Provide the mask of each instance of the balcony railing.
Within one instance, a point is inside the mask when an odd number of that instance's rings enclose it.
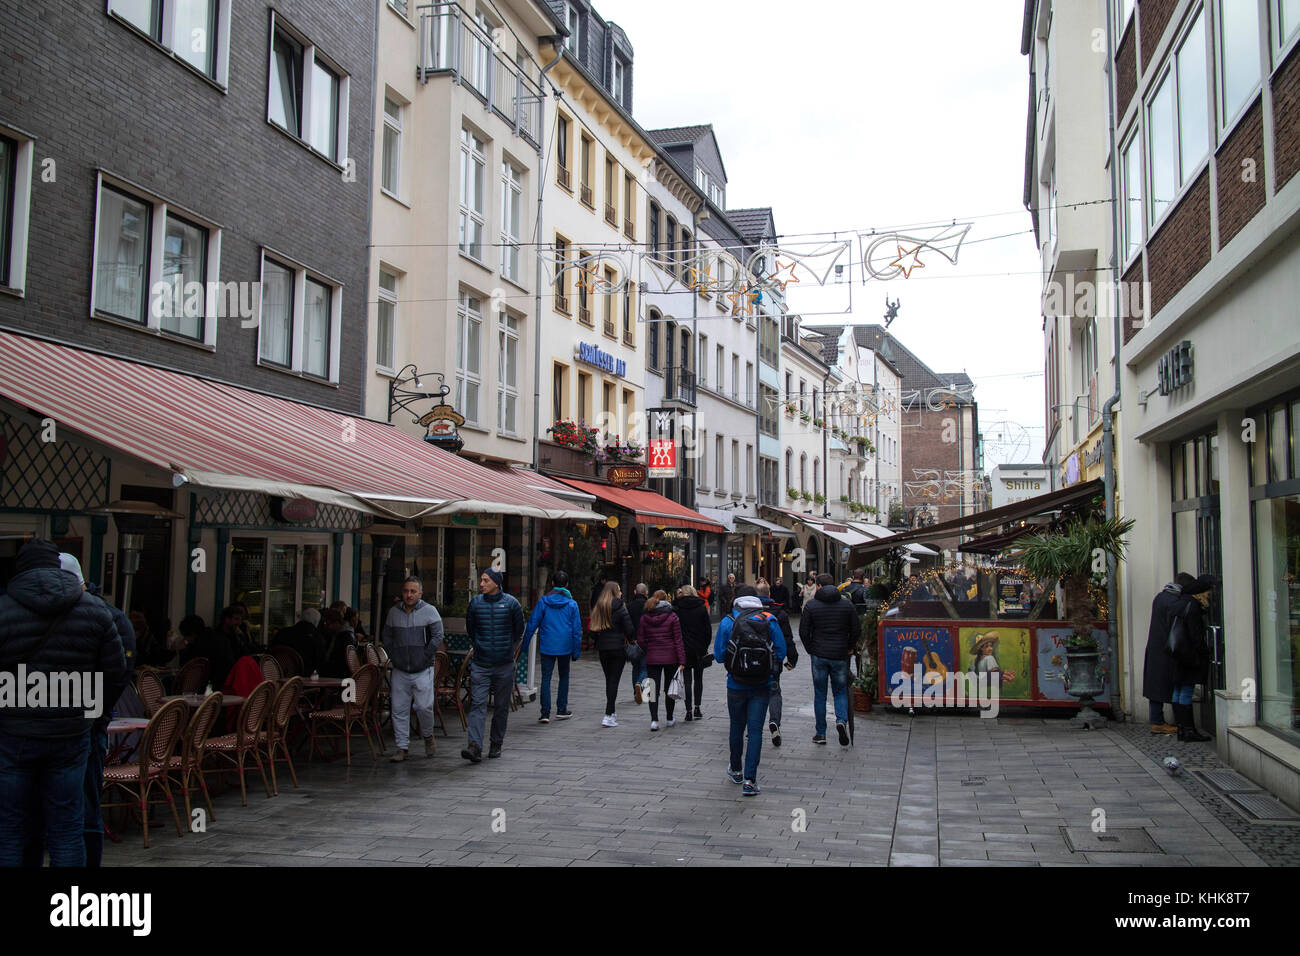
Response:
[[[696,405],[697,386],[695,373],[686,368],[678,366],[670,366],[665,371],[665,400],[678,402],[692,406]]]
[[[590,208],[594,209],[594,194],[591,186],[583,184],[580,188],[580,198],[582,203]]]
[[[612,318],[605,318],[603,324],[603,334],[612,338],[616,336],[616,328]]]
[[[604,215],[605,221],[612,226],[617,226],[618,221],[616,209],[612,203],[606,202],[605,204]]]
[[[421,55],[419,69],[421,82],[425,82],[432,73],[450,73],[457,82],[467,87],[533,146],[540,149],[540,143],[543,96],[539,87],[528,78],[518,66],[501,55],[491,39],[474,24],[464,19],[464,11],[456,3],[436,3],[421,6]]]

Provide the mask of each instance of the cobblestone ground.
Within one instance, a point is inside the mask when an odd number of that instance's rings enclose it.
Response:
[[[603,682],[598,662],[585,658],[573,666],[572,720],[538,725],[536,703],[512,715],[503,758],[471,765],[458,756],[465,739],[453,714],[450,737],[438,736],[438,756],[426,761],[417,745],[407,763],[371,762],[363,747],[351,766],[300,762],[300,789],[283,780],[279,797],[268,799],[254,771],[247,808],[241,807],[237,787],[220,794],[207,832],[177,836],[171,822],[152,831],[153,849],[143,850],[137,827],[105,852],[108,866],[191,865],[635,865],[746,864],[1023,866],[1110,864],[1144,866],[1259,865],[1295,862],[1300,831],[1248,826],[1230,810],[1219,814],[1195,792],[1196,781],[1171,779],[1157,764],[1165,745],[1151,747],[1144,725],[1083,733],[1059,719],[903,715],[882,711],[857,717],[856,746],[813,746],[812,693],[807,662],[785,677],[784,746],[764,744],[758,797],[746,798],[724,776],[727,742],[724,675],[719,666],[706,670],[705,719],[650,733],[646,707],[634,705],[625,674],[617,729],[602,728]],[[1095,848],[1072,849],[1063,827],[1088,829],[1097,806],[1105,810],[1109,835],[1150,835],[1147,851],[1097,852]]]

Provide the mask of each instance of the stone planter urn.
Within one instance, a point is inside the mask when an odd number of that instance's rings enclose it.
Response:
[[[1100,651],[1094,647],[1090,650],[1067,648],[1067,667],[1065,675],[1066,692],[1079,700],[1081,709],[1071,721],[1072,726],[1090,730],[1104,726],[1106,718],[1092,708],[1093,698],[1102,692],[1102,677],[1100,667]]]

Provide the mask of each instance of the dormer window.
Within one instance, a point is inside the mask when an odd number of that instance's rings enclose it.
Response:
[[[621,60],[615,57],[613,64],[613,75],[612,90],[614,98],[620,105],[624,105],[624,86],[625,66]]]
[[[565,21],[569,34],[565,42],[566,48],[576,56],[580,54],[580,11],[574,3],[566,3],[566,12]]]

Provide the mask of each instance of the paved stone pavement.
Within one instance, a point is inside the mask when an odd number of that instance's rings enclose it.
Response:
[[[279,797],[268,800],[254,771],[247,808],[241,807],[237,787],[220,794],[206,832],[177,837],[171,822],[152,831],[153,849],[143,850],[137,828],[106,850],[105,865],[555,865],[735,865],[1054,866],[1104,864],[1144,866],[1265,865],[1228,827],[1123,733],[1075,730],[1059,718],[898,715],[882,709],[857,718],[855,747],[812,745],[812,694],[807,663],[785,676],[784,746],[774,750],[766,740],[759,775],[763,794],[747,799],[724,777],[727,749],[724,673],[718,665],[706,671],[705,719],[650,733],[646,707],[632,704],[626,672],[620,699],[620,727],[602,729],[603,681],[598,662],[586,658],[574,665],[571,721],[538,725],[536,703],[512,715],[503,758],[472,766],[458,755],[465,741],[453,714],[450,737],[438,736],[438,755],[426,761],[417,745],[407,763],[371,762],[363,745],[352,766],[300,762],[300,790],[284,780]],[[1089,828],[1096,807],[1105,810],[1108,835],[1125,836],[1139,827],[1151,836],[1154,852],[1072,852],[1062,828]]]

